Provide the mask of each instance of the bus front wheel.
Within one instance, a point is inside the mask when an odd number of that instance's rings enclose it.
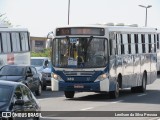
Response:
[[[116,88],[115,91],[110,91],[109,93],[109,97],[112,99],[118,98],[119,96],[119,82],[117,80],[116,84]]]
[[[68,98],[73,98],[75,93],[74,91],[64,91],[65,97]]]

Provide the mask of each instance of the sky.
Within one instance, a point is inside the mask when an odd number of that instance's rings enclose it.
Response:
[[[123,23],[127,25],[130,24],[138,24],[138,26],[143,26],[145,25],[145,21],[146,9],[138,6],[138,5],[142,5],[146,6],[148,5],[152,5],[152,7],[147,9],[148,13],[147,16],[147,26],[150,27],[160,28],[160,0],[70,0],[70,25],[83,25],[100,23],[101,24],[108,23],[112,23],[116,24],[119,23]],[[0,14],[1,14],[5,13],[5,17],[8,17],[4,20],[9,20],[12,24],[13,26],[26,27],[30,32],[31,36],[43,37],[47,37],[48,32],[53,31],[57,27],[62,26],[66,26],[68,23],[68,0],[0,0]]]

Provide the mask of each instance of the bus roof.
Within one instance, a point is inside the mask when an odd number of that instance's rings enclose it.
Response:
[[[160,33],[160,29],[157,29],[157,33]]]
[[[0,25],[0,31],[28,31],[28,29],[26,28],[20,28],[8,27],[1,27]]]
[[[115,32],[113,31],[126,32],[124,31],[131,32],[156,32],[157,30],[157,28],[145,27],[140,27],[126,26],[114,26],[100,25],[69,25],[65,26],[58,27],[55,29],[60,28],[64,28],[79,27],[89,27],[100,28],[104,28],[106,30],[111,31]]]

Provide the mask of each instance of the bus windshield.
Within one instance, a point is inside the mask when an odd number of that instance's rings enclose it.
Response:
[[[53,44],[53,58],[52,60],[53,66],[63,68],[96,68],[105,67],[108,61],[107,56],[108,56],[107,39],[103,38],[84,37],[75,37],[71,38],[60,38],[54,39]]]

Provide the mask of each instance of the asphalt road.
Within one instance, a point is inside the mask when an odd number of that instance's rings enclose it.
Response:
[[[52,120],[50,119],[57,120],[104,120],[108,119],[113,120],[144,120],[160,120],[160,118],[156,116],[157,112],[155,111],[159,111],[158,113],[160,116],[160,75],[158,75],[158,77],[156,81],[152,84],[147,86],[147,90],[146,93],[131,93],[130,89],[126,89],[121,91],[120,93],[120,97],[117,99],[109,99],[108,94],[101,94],[97,93],[87,92],[76,93],[74,98],[72,99],[66,99],[64,96],[63,92],[52,92],[48,87],[47,91],[43,91],[42,96],[38,97],[39,102],[40,102],[42,112],[43,111],[51,111],[49,112],[44,112],[45,116],[44,116],[40,119],[45,120]],[[146,111],[152,111],[147,114],[152,116],[150,117],[146,117]],[[111,117],[109,116],[110,114],[116,117]],[[131,116],[133,112],[134,117],[131,117]],[[115,112],[110,112],[110,111],[114,111]],[[102,115],[103,117],[98,117],[101,116]],[[61,112],[56,112],[59,111]],[[89,112],[92,111],[94,112]]]

